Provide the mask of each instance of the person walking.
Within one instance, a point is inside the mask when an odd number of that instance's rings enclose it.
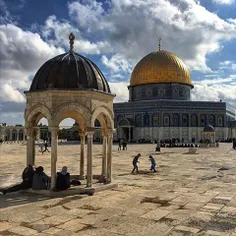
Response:
[[[44,144],[44,150],[42,152],[42,156],[43,154],[43,153],[47,151],[50,152],[48,149],[48,143],[46,141]]]
[[[133,174],[136,170],[136,173],[138,173],[138,169],[139,157],[142,155],[140,153],[134,157],[133,162],[133,168],[132,172]]]
[[[125,140],[124,139],[122,143],[123,149],[123,150],[127,150],[127,141]]]
[[[118,145],[118,150],[121,150],[123,140],[119,138],[118,144],[119,146]]]
[[[150,170],[154,172],[156,172],[156,162],[153,156],[151,154],[149,157],[150,162],[151,160],[151,165]]]

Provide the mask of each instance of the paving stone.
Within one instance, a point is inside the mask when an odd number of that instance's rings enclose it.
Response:
[[[43,233],[51,235],[53,235],[61,231],[63,229],[60,229],[56,227],[52,227],[48,229],[41,232]]]
[[[227,233],[223,232],[219,232],[211,230],[207,230],[206,232],[208,235],[221,236],[230,236],[230,233],[229,233],[225,232]]]
[[[66,229],[74,232],[78,231],[82,229],[86,226],[85,224],[81,224],[79,219],[75,219],[71,220],[66,222],[66,223],[58,225],[57,228],[64,229]]]
[[[44,224],[57,225],[68,221],[76,217],[73,215],[55,215],[57,216],[53,216],[47,217],[36,222],[39,224]]]
[[[15,227],[8,230],[10,232],[15,233],[19,235],[27,236],[30,235],[34,235],[38,233],[38,231],[25,227],[21,226],[17,226],[19,227]]]
[[[196,228],[189,227],[181,225],[177,226],[176,225],[175,230],[177,230],[184,231],[194,233],[196,233],[200,231],[200,229]]]
[[[7,229],[11,228],[11,224],[8,222],[0,222],[0,232],[2,231],[9,230]]]
[[[225,205],[221,204],[208,203],[201,208],[202,209],[207,210],[215,212],[217,212],[222,209]]]
[[[141,215],[141,217],[155,220],[157,221],[158,220],[170,213],[171,212],[163,210],[157,209],[155,210],[150,211],[143,215]]]

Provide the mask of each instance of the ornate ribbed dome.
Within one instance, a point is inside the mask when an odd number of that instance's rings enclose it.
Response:
[[[180,59],[174,54],[167,51],[159,50],[160,51],[155,51],[149,54],[139,61],[135,67],[132,73],[130,82],[130,86],[158,83],[176,83],[189,85],[193,87],[189,70],[188,69],[181,59]]]
[[[41,67],[36,74],[31,84],[30,91],[44,90],[51,89],[73,89],[93,89],[109,93],[111,93],[109,86],[104,76],[97,66],[93,62],[87,58],[74,52],[73,53],[74,36],[70,34],[70,40],[71,48],[69,52],[57,56],[49,60],[45,63]]]
[[[215,131],[213,126],[211,125],[207,125],[206,127],[205,125],[203,132],[214,132]]]

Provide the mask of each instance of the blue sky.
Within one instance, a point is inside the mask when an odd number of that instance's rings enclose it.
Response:
[[[25,99],[23,91],[28,90],[33,76],[45,61],[68,50],[68,36],[71,31],[76,35],[75,51],[93,60],[100,68],[109,82],[112,92],[117,94],[115,101],[128,101],[127,87],[133,68],[142,57],[157,49],[157,38],[162,37],[162,49],[173,52],[183,60],[191,71],[192,79],[195,87],[192,91],[192,100],[205,100],[217,101],[221,99],[236,106],[236,0],[158,0],[107,0],[103,1],[87,0],[68,1],[64,0],[37,1],[27,0],[0,0],[0,123],[5,121],[9,124],[24,123],[23,116],[25,105]]]

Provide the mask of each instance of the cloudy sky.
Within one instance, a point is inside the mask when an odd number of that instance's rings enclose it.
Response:
[[[75,1],[57,0],[43,0],[39,1],[25,0],[0,0],[0,121],[9,124],[24,124],[23,116],[25,105],[25,97],[23,92],[29,89],[32,79],[39,68],[45,61],[68,50],[68,36],[71,31],[76,35],[75,51],[93,60],[100,68],[109,82],[112,92],[116,94],[115,102],[128,101],[128,91],[127,87],[132,70],[138,61],[151,52],[158,49],[158,38],[162,37],[162,49],[173,52],[183,60],[191,71],[192,79],[195,87],[192,91],[192,100],[227,101],[236,107],[236,0],[110,0],[79,0]]]

